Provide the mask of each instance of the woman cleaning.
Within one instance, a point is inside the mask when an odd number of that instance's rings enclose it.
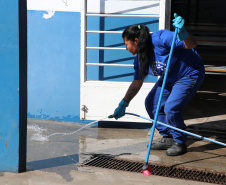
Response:
[[[178,29],[178,35],[175,43],[165,87],[162,98],[161,105],[158,116],[158,121],[185,130],[187,129],[182,116],[182,111],[196,93],[204,78],[205,71],[203,63],[200,57],[193,48],[196,48],[196,43],[193,37],[188,33],[184,27],[184,19],[176,14],[174,14],[173,26]],[[144,80],[148,74],[160,77],[146,98],[145,105],[147,111],[151,119],[153,119],[156,111],[157,106],[166,67],[173,38],[174,32],[166,30],[160,30],[151,34],[148,28],[144,25],[132,25],[125,29],[122,35],[126,48],[132,55],[136,55],[134,59],[134,79],[123,98],[114,112],[113,117],[117,119],[125,115],[125,110],[129,105],[130,102],[140,90]],[[166,153],[169,156],[174,156],[181,155],[187,152],[186,139],[187,141],[187,135],[156,123],[156,128],[162,137],[161,139],[152,143],[152,149],[161,150],[167,150]]]

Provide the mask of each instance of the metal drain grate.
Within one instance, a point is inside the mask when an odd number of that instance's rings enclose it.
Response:
[[[196,181],[211,183],[220,184],[226,184],[226,174],[224,173],[210,172],[212,171],[196,170],[169,166],[157,165],[155,164],[150,166],[152,166],[152,175],[153,175],[176,178],[180,179]],[[142,171],[143,163],[139,162],[125,160],[119,159],[115,159],[114,157],[101,155],[102,156],[93,156],[91,159],[84,162],[83,165],[110,169],[126,171],[131,172],[142,173]]]

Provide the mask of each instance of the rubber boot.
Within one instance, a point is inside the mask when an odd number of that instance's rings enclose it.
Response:
[[[154,140],[152,143],[151,149],[156,150],[165,150],[169,148],[173,145],[173,138],[170,136],[165,136],[159,140],[158,141]]]
[[[174,141],[173,145],[168,150],[167,148],[166,154],[169,156],[175,156],[182,155],[186,153],[187,153],[187,147],[185,143],[183,143],[181,144]]]

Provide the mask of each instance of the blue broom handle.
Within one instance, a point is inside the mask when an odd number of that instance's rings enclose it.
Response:
[[[215,143],[226,147],[226,144],[218,141],[212,140],[208,138],[195,134],[192,133],[178,128],[171,126],[161,122],[157,121],[158,124],[165,126],[178,131],[192,136],[196,137],[200,139],[207,140],[207,141]],[[153,122],[155,120],[147,118],[133,113],[127,113],[125,114],[136,116],[149,121]]]
[[[171,60],[173,51],[176,38],[177,34],[177,28],[175,29],[175,33],[173,39],[173,40],[170,51],[168,60],[167,65],[165,72],[165,73],[162,86],[159,99],[158,102],[157,108],[154,119],[154,123],[153,124],[151,133],[149,143],[146,157],[145,162],[148,162],[149,158],[150,151],[152,143],[152,142],[154,135],[155,128],[157,120],[160,107],[162,98],[165,85],[168,73]]]

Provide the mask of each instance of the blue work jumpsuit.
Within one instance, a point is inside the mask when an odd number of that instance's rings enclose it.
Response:
[[[159,109],[158,121],[181,129],[186,130],[186,126],[183,119],[182,115],[182,111],[184,108],[190,101],[197,91],[201,84],[204,78],[205,71],[204,66],[202,60],[199,56],[194,49],[184,49],[185,45],[183,41],[180,41],[176,39],[173,54],[171,60],[167,78],[162,98],[160,110]],[[151,56],[149,62],[149,69],[146,73],[156,76],[160,76],[160,77],[146,98],[145,102],[145,106],[148,113],[151,119],[154,119],[160,94],[161,89],[165,71],[168,60],[169,55],[171,46],[173,40],[174,32],[166,30],[162,30],[155,32],[151,35],[152,41],[152,45]],[[158,124],[156,124],[156,127],[162,136],[172,136],[175,141],[179,143],[185,143],[187,139],[187,135],[183,133]],[[140,80],[139,71],[139,65],[138,56],[136,56],[134,60],[134,80]]]

